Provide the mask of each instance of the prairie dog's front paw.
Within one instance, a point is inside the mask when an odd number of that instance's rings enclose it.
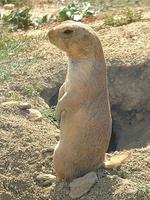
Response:
[[[66,114],[66,110],[61,110],[61,112],[58,108],[57,110],[56,108],[55,115],[56,120],[60,122],[63,117],[64,119],[65,112]]]

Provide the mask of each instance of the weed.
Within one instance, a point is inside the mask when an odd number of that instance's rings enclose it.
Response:
[[[33,96],[38,96],[40,92],[40,90],[37,86],[34,85],[25,87],[21,90],[21,92],[22,95]]]
[[[46,116],[44,117],[48,118],[49,121],[58,128],[59,128],[59,126],[57,120],[55,118],[55,107],[49,107],[51,108],[42,111],[42,113]]]
[[[13,100],[17,101],[21,100],[21,98],[17,92],[13,91],[10,91],[12,92],[8,93],[7,98],[9,98],[9,100]]]
[[[129,8],[125,10],[123,14],[124,15],[118,16],[109,15],[105,17],[104,22],[105,25],[114,26],[120,26],[124,25],[138,21],[142,20],[141,19],[141,13],[135,13],[131,10]]]
[[[17,71],[18,69],[20,74],[21,70],[24,74],[26,68],[36,63],[40,63],[38,62],[43,59],[42,54],[40,57],[39,54],[36,49],[37,45],[47,39],[45,34],[43,34],[36,36],[29,36],[25,34],[14,34],[2,31],[0,34],[0,82],[11,80],[18,74]]]
[[[127,9],[125,12],[125,14],[127,21],[127,23],[131,23],[134,22],[142,20],[141,19],[141,13],[137,12],[139,13],[134,13],[133,11],[128,8]]]
[[[84,3],[72,3],[62,9],[59,13],[59,19],[63,20],[61,21],[70,20],[78,21],[82,20],[83,17],[88,16],[96,16],[97,12],[92,9],[90,3],[86,2]]]
[[[11,78],[11,73],[8,71],[0,68],[0,82],[3,81],[1,82],[11,80],[12,76]]]
[[[52,19],[52,15],[45,15],[40,18],[40,17],[33,19],[32,20],[32,15],[30,13],[31,8],[27,8],[23,10],[16,10],[11,12],[10,14],[6,15],[0,16],[0,18],[3,22],[4,25],[8,25],[9,29],[13,31],[17,31],[15,30],[19,29],[25,30],[30,29],[28,28],[32,26],[38,29],[39,25],[47,23]]]
[[[13,55],[14,54],[15,54],[20,51],[24,51],[30,47],[30,44],[32,40],[32,37],[30,36],[22,35],[18,36],[14,36],[10,34],[7,34],[4,33],[0,34],[0,60],[6,59],[8,57]]]
[[[30,8],[27,8],[23,10],[19,10],[13,11],[8,15],[4,15],[2,18],[2,19],[4,23],[13,25],[13,30],[21,29],[25,30],[29,28],[29,27],[33,25],[32,22],[31,18],[31,14],[28,12],[30,12]]]
[[[21,48],[22,41],[18,38],[13,37],[9,35],[1,34],[0,37],[0,62],[1,60],[0,67],[0,81],[7,81],[12,79],[12,72],[16,70],[16,69],[20,66],[13,61],[10,65],[9,67],[8,65],[10,61],[11,63],[11,59],[7,60],[10,57],[20,49],[18,48]],[[5,59],[5,63],[4,61]]]
[[[41,24],[45,24],[52,20],[53,16],[54,15],[47,15],[49,14],[45,15],[40,18],[39,17],[32,20],[32,25],[36,28],[38,28]]]

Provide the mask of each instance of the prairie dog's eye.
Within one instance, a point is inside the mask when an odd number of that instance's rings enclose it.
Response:
[[[68,29],[63,32],[63,33],[67,35],[71,34],[72,32],[73,34],[73,30]]]

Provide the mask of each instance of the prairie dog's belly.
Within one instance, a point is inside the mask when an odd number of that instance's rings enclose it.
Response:
[[[70,144],[70,148],[74,149],[75,152],[77,149],[81,149],[79,151],[80,153],[83,148],[83,152],[90,147],[89,151],[93,151],[92,147],[96,148],[100,148],[101,145],[106,148],[109,142],[110,137],[111,133],[111,118],[106,112],[102,115],[101,111],[96,110],[95,112],[89,108],[83,106],[75,113],[68,113],[64,114],[64,118],[61,122],[60,127],[62,131],[61,136],[61,140],[62,146],[68,144],[66,145]],[[77,148],[74,147],[79,147]]]

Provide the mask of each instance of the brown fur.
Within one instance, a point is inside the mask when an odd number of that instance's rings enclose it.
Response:
[[[60,141],[57,146],[54,153],[54,167],[59,178],[69,180],[80,176],[104,164],[105,154],[108,148],[111,134],[111,126],[112,122],[111,118],[107,82],[107,72],[103,52],[99,38],[91,28],[81,23],[66,21],[49,31],[48,35],[51,43],[55,45],[62,50],[66,52],[69,60],[69,64],[66,79],[59,92],[58,103],[56,109],[56,117],[60,122],[60,126],[61,132]]]

